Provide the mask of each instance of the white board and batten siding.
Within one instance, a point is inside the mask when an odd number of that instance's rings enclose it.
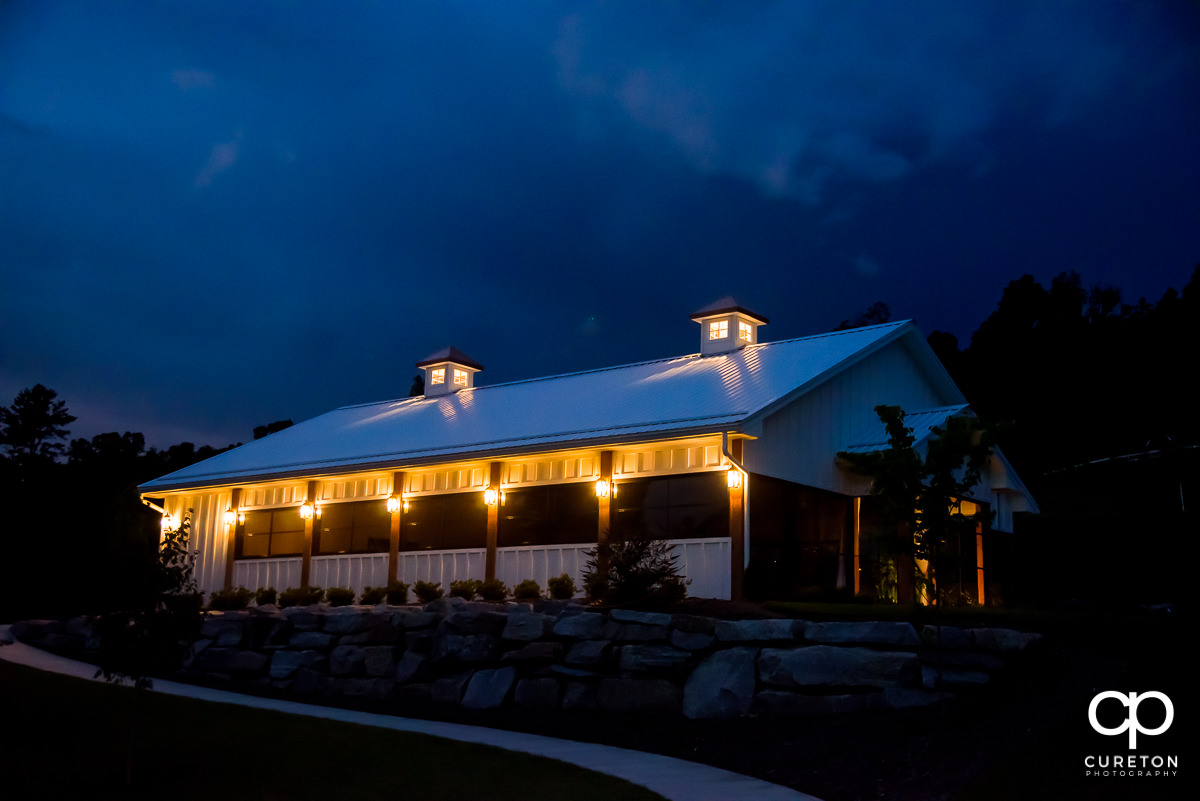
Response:
[[[906,347],[897,341],[855,364],[763,419],[761,438],[745,442],[744,460],[748,470],[801,484],[851,495],[866,494],[870,483],[838,467],[831,455],[850,446],[860,433],[879,421],[873,407],[880,404],[898,405],[908,410],[932,408],[960,402],[959,398],[945,396],[931,383]]]
[[[207,593],[223,588],[228,538],[233,533],[224,523],[224,513],[229,507],[231,495],[229,490],[214,492],[167,496],[163,507],[177,520],[181,520],[183,515],[191,509],[191,524],[189,548],[197,553],[193,577],[199,591]]]

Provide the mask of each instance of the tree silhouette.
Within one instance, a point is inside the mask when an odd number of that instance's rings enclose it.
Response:
[[[40,384],[18,393],[11,407],[0,407],[0,444],[23,473],[37,464],[55,462],[64,452],[64,441],[69,432],[66,427],[77,418],[68,413],[65,402],[56,399],[58,393]]]
[[[257,440],[295,425],[291,419],[286,419],[259,426],[254,427],[253,432],[253,438]]]

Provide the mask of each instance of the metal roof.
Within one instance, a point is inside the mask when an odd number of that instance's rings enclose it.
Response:
[[[932,434],[933,427],[943,427],[949,418],[968,409],[967,403],[939,408],[906,412],[903,421],[906,427],[911,428],[914,439],[914,446],[918,446]],[[889,436],[883,421],[877,421],[853,438],[853,444],[843,450],[847,452],[862,453],[886,450],[889,446]]]
[[[734,352],[705,356],[697,354],[524,381],[466,389],[438,397],[405,398],[340,408],[141,485],[143,493],[304,475],[339,473],[361,469],[394,469],[405,465],[662,437],[732,430],[758,413],[764,413],[906,333],[921,337],[909,320],[748,346]]]

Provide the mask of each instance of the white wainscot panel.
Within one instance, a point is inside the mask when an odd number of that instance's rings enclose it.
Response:
[[[583,595],[583,574],[587,561],[587,551],[594,547],[594,543],[509,547],[497,548],[497,577],[511,589],[523,580],[534,579],[546,595],[548,579],[567,573],[574,580],[578,595]]]
[[[281,592],[289,588],[301,586],[302,559],[298,557],[288,558],[246,559],[235,562],[233,574],[233,586],[256,590],[261,588],[272,587]]]
[[[443,590],[448,596],[451,582],[468,579],[483,580],[486,566],[486,549],[461,549],[457,550],[400,552],[399,580],[410,585],[410,599],[413,597],[411,586],[418,580],[433,583],[440,583]]]
[[[674,553],[679,572],[692,581],[686,589],[689,597],[729,599],[731,588],[730,578],[731,540],[727,538],[707,538],[672,540],[668,541],[675,546]]]
[[[499,548],[497,552],[497,577],[511,589],[521,581],[532,578],[546,592],[548,579],[566,573],[574,579],[579,594],[583,594],[583,576],[588,557],[587,553],[595,544],[580,544]],[[670,540],[680,574],[692,581],[687,588],[690,597],[730,599],[730,540],[726,538],[705,538],[700,539]]]
[[[369,554],[344,554],[312,557],[310,584],[323,588],[338,587],[350,588],[360,597],[366,586],[383,587],[387,585],[388,553],[373,553]]]

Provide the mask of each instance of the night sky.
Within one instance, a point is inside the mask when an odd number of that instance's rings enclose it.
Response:
[[[772,320],[759,334],[764,342],[828,330],[883,300],[898,318],[967,338],[994,309],[1007,283],[1028,272],[1045,284],[1063,270],[1156,302],[1168,287],[1182,288],[1200,257],[1200,4],[1193,2],[607,2],[123,2],[0,1],[0,405],[37,382],[55,389],[76,417],[71,436],[139,430],[158,448],[184,441],[220,446],[251,439],[254,425],[314,416],[337,406],[407,396],[417,360],[452,343],[486,366],[478,385],[697,352],[700,331],[688,314],[729,293]]]

